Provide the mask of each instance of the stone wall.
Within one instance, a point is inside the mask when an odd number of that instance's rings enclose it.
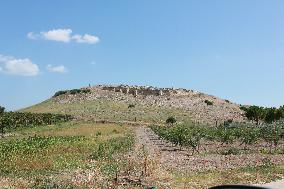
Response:
[[[147,87],[141,86],[131,86],[125,85],[113,86],[109,86],[103,85],[105,86],[99,86],[102,90],[106,90],[110,91],[123,93],[126,94],[130,94],[135,96],[142,95],[149,96],[147,95],[162,96],[168,96],[175,92],[174,91],[174,90],[170,88],[157,88],[151,87],[145,86]]]

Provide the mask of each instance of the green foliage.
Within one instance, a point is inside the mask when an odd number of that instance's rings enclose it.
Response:
[[[130,104],[129,103],[128,108],[134,108],[136,106],[134,104]]]
[[[245,111],[245,114],[244,115],[250,120],[254,121],[258,124],[260,120],[262,120],[265,116],[265,111],[263,107],[255,106],[249,106],[251,107],[246,108],[248,107],[241,107],[241,109]]]
[[[192,153],[197,152],[199,152],[200,143],[202,139],[206,136],[204,128],[200,126],[193,124],[191,125],[177,125],[173,127],[167,128],[168,127],[151,126],[151,129],[159,136],[163,139],[172,142],[173,144],[178,145],[181,147],[191,148],[192,149]]]
[[[53,96],[54,97],[61,96],[59,95],[67,94],[69,92],[67,91],[60,91],[56,92]]]
[[[134,143],[134,137],[131,135],[127,135],[129,136],[114,138],[110,139],[106,141],[100,142],[97,146],[97,147],[91,156],[91,159],[100,160],[109,160],[113,159],[114,155],[125,152],[131,149]]]
[[[265,111],[265,116],[264,118],[265,122],[270,123],[274,122],[275,121],[280,119],[283,115],[280,109],[277,109],[273,107],[274,108],[266,108]]]
[[[0,106],[0,114],[4,113],[5,109],[5,107]]]
[[[267,125],[262,126],[260,130],[260,134],[263,139],[268,143],[269,147],[269,150],[271,154],[272,152],[272,148],[274,145],[275,151],[278,149],[276,149],[278,145],[280,140],[281,140],[283,132],[283,123],[281,122],[275,122],[275,123]]]
[[[181,147],[191,148],[193,152],[199,152],[199,148],[201,147],[201,141],[204,140],[216,141],[223,145],[232,145],[236,142],[240,142],[240,146],[244,144],[244,149],[247,150],[249,146],[255,144],[259,141],[266,141],[269,149],[269,153],[272,153],[272,147],[276,148],[278,146],[279,142],[284,135],[284,124],[281,120],[272,124],[263,124],[259,126],[251,123],[241,123],[233,122],[229,125],[221,125],[217,127],[206,127],[199,125],[193,124],[185,125],[177,125],[170,127],[151,126],[151,129],[161,138]],[[225,151],[220,153],[227,154],[233,154],[236,152],[232,149],[229,151]]]
[[[55,145],[66,142],[74,142],[84,140],[84,137],[75,136],[57,137],[52,137],[32,136],[34,137],[30,137],[22,139],[2,140],[0,140],[0,160],[3,161],[9,158],[11,155],[16,154],[33,154],[37,153],[42,150],[45,149],[50,146]]]
[[[239,123],[238,129],[237,127],[235,133],[236,139],[237,137],[240,141],[242,146],[243,143],[245,146],[245,150],[247,147],[247,145],[251,145],[256,143],[260,138],[260,129],[254,125],[250,123]]]
[[[73,90],[69,90],[59,91],[54,94],[53,97],[55,97],[65,94],[69,94],[73,95],[78,94],[90,93],[92,91],[89,89],[71,89]]]
[[[260,120],[264,121],[267,123],[271,123],[275,121],[279,120],[282,118],[284,118],[284,106],[282,106],[279,108],[278,109],[274,107],[270,108],[266,108],[257,106],[253,106],[247,107],[241,106],[241,110],[245,111],[244,115],[250,120],[254,121],[258,124]]]
[[[173,124],[177,122],[175,121],[177,121],[175,117],[171,116],[167,118],[166,123],[169,124]]]
[[[4,132],[4,128],[8,130],[13,129],[20,127],[36,126],[41,125],[48,125],[57,123],[64,122],[71,120],[73,118],[69,115],[54,114],[48,113],[33,113],[13,112],[5,112],[1,114],[0,115],[0,131]]]
[[[208,105],[213,105],[213,102],[206,99],[204,102]]]

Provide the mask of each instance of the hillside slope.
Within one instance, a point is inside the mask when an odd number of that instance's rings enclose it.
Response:
[[[96,85],[98,86],[83,88],[91,91],[87,93],[80,93],[72,94],[68,93],[59,95],[51,98],[39,104],[20,110],[26,112],[45,112],[70,114],[79,119],[90,120],[88,119],[99,120],[126,121],[138,121],[154,123],[164,123],[166,119],[170,116],[176,117],[178,121],[188,121],[190,120],[198,122],[213,124],[217,121],[220,123],[229,119],[240,121],[244,119],[241,114],[242,114],[239,105],[213,96],[190,90],[183,89],[163,88],[156,88],[144,86],[132,86],[122,85],[118,86]]]

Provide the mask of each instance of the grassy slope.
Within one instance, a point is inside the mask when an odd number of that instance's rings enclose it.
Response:
[[[174,116],[180,121],[190,121],[191,117],[190,112],[181,109],[175,108],[167,108],[148,106],[138,105],[136,104],[134,108],[128,108],[129,104],[124,103],[120,102],[115,102],[108,100],[104,99],[88,101],[88,100],[62,104],[58,103],[53,99],[48,100],[36,105],[20,110],[19,111],[27,112],[44,113],[61,113],[73,115],[80,117],[96,119],[110,120],[117,121],[134,121],[136,117],[137,121],[140,121],[150,123],[164,123],[166,119],[170,116]]]

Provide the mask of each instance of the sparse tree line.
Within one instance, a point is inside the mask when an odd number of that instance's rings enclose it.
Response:
[[[256,123],[257,125],[261,123],[261,122],[270,123],[281,119],[284,118],[284,106],[280,106],[279,108],[272,107],[270,108],[258,106],[253,105],[255,106],[244,107],[246,106],[241,106],[241,110],[245,111],[244,116],[245,116],[250,120]]]
[[[204,145],[204,141],[213,141],[217,142],[221,146],[235,146],[235,144],[239,145],[243,150],[247,150],[252,149],[254,144],[261,142],[266,143],[265,147],[271,154],[273,151],[276,151],[280,141],[284,138],[284,122],[281,120],[269,124],[265,123],[258,125],[251,123],[242,123],[234,122],[227,124],[220,125],[215,127],[204,126],[192,123],[187,124],[175,125],[168,127],[155,126],[151,126],[151,129],[162,139],[168,141],[177,146],[181,148],[191,149],[192,154],[200,152],[200,148],[206,150]]]
[[[0,134],[5,132],[5,130],[9,130],[14,129],[20,127],[34,126],[41,125],[46,125],[53,124],[61,122],[65,122],[72,119],[72,116],[68,115],[57,114],[45,113],[34,113],[14,112],[4,112],[5,108],[4,107],[0,107]]]
[[[78,94],[84,94],[89,93],[92,91],[89,89],[74,89],[70,90],[65,90],[56,92],[53,96],[54,97],[55,97],[65,94],[69,94],[73,95]]]

